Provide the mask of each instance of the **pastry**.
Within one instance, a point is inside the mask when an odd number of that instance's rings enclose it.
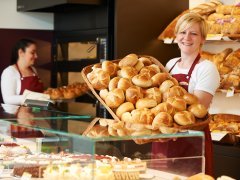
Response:
[[[166,102],[170,104],[174,107],[176,111],[182,111],[186,110],[187,104],[185,100],[181,97],[169,97]]]
[[[173,126],[173,119],[171,115],[169,113],[165,112],[161,112],[157,114],[154,118],[152,124],[153,130],[155,130],[159,129],[160,126],[164,126],[171,127]]]
[[[105,89],[107,88],[110,80],[110,75],[106,72],[99,68],[94,69],[92,72],[91,72],[87,74],[87,77],[90,82],[94,88],[98,90]]]
[[[126,101],[130,102],[134,104],[136,104],[136,103],[139,99],[143,98],[143,95],[142,88],[137,86],[132,86],[127,89],[126,90],[125,97],[126,95]]]
[[[177,112],[174,116],[174,121],[178,124],[183,126],[188,125],[194,124],[196,121],[195,117],[194,116],[191,112],[187,111],[180,111],[182,112]]]
[[[135,109],[134,105],[130,102],[126,102],[122,104],[117,108],[116,113],[116,115],[121,119],[122,114],[126,112],[130,112]]]
[[[156,87],[154,86],[159,87],[165,80],[169,79],[169,75],[170,77],[169,73],[161,72],[159,73],[158,73],[151,77],[152,82],[152,86],[153,86]]]
[[[166,102],[163,102],[159,104],[151,109],[151,111],[155,116],[161,112],[166,112],[172,115],[173,116],[175,112],[175,111],[174,107],[170,104]]]
[[[152,81],[150,76],[148,75],[150,74],[139,74],[135,76],[132,78],[132,83],[137,86],[144,88],[148,88],[152,86]]]
[[[118,67],[117,64],[114,63],[110,61],[107,60],[102,62],[102,67],[103,71],[107,72],[110,76],[112,76],[116,75]]]
[[[121,68],[125,66],[128,66],[133,67],[137,64],[138,60],[138,56],[135,54],[128,54],[128,55],[121,59],[118,65],[119,65],[120,69]]]
[[[155,99],[151,98],[141,98],[143,99],[139,99],[136,103],[136,109],[151,108],[155,107],[156,105],[157,107],[157,101]]]
[[[155,100],[156,100],[157,104],[159,104],[162,100],[162,96],[161,92],[159,88],[153,87],[155,88],[150,88],[145,91],[144,96],[146,98],[151,98]]]
[[[116,108],[121,105],[124,101],[125,100],[125,96],[123,90],[118,88],[117,88],[113,90],[108,93],[105,99],[106,105],[111,108]]]
[[[206,107],[204,105],[200,104],[193,104],[188,107],[188,111],[192,113],[195,117],[199,118],[203,118],[207,115],[207,111],[208,112]]]

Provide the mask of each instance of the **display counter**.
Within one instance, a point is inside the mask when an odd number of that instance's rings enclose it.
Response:
[[[42,110],[38,108],[19,107],[16,112],[12,114],[1,108],[0,113],[0,164],[1,176],[8,177],[17,176],[15,177],[28,176],[37,178],[42,177],[49,179],[59,178],[82,179],[122,179],[126,178],[137,179],[143,178],[152,179],[172,179],[177,178],[182,179],[204,171],[205,158],[204,157],[204,136],[202,132],[196,131],[187,131],[174,134],[158,134],[133,136],[111,137],[91,138],[81,135],[92,120],[92,116],[84,116],[65,113],[57,111]],[[74,131],[70,128],[73,124],[76,127]],[[186,146],[179,144],[184,141]],[[171,142],[171,146],[166,142]],[[21,113],[26,115],[22,117]],[[76,129],[80,130],[77,133]]]

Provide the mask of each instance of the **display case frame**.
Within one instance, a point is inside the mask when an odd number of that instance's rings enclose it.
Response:
[[[63,154],[88,155],[88,159],[80,162],[82,169],[87,168],[89,172],[88,177],[90,179],[95,179],[99,178],[98,168],[95,163],[99,162],[98,155],[105,157],[116,157],[119,162],[126,164],[128,168],[135,167],[129,162],[135,162],[134,158],[145,164],[144,172],[137,172],[137,180],[141,177],[150,176],[154,179],[165,177],[167,179],[172,179],[176,177],[183,179],[198,173],[204,173],[205,169],[204,144],[204,134],[200,131],[184,131],[174,134],[161,134],[133,136],[107,136],[92,138],[78,134],[75,132],[65,131],[65,132],[60,129],[51,129],[50,127],[38,126],[19,122],[17,118],[5,118],[0,118],[1,129],[0,130],[0,137],[1,143],[5,142],[6,143],[11,142],[28,147],[32,155],[47,155],[63,153]],[[48,117],[45,115],[50,111],[46,110],[38,110],[38,116],[32,117],[25,117],[24,120],[37,122],[50,121],[54,122],[61,121],[68,121],[72,118],[76,120],[79,124],[82,122],[87,122],[85,116],[71,116],[66,113],[62,116],[53,115]],[[14,168],[17,163],[15,161],[11,161],[12,165],[9,165],[4,164],[4,160],[2,158],[1,163],[5,170],[7,169],[12,173]],[[119,180],[114,173],[118,170],[115,169],[120,166],[111,162],[112,177]],[[139,140],[147,140],[148,143],[138,144]],[[121,168],[121,175],[127,173],[126,169]],[[20,131],[17,135],[12,127],[16,130]],[[50,160],[47,165],[53,164]],[[164,151],[158,149],[160,146]],[[88,123],[92,122],[89,119]],[[54,164],[58,166],[60,164]]]

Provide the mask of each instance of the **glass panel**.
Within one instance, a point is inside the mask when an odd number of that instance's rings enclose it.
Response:
[[[31,108],[27,108],[34,116],[21,118],[21,123],[15,114],[11,114],[6,112],[1,109],[0,118],[6,120],[0,120],[0,144],[4,144],[0,149],[0,165],[8,175],[15,174],[15,176],[22,176],[23,172],[31,173],[33,177],[43,177],[50,179],[63,176],[63,171],[72,179],[96,179],[102,177],[105,179],[109,178],[116,179],[129,177],[137,179],[146,177],[154,179],[172,179],[176,177],[183,179],[197,173],[204,172],[204,134],[199,131],[187,131],[174,134],[157,134],[153,135],[106,137],[90,138],[82,135],[81,131],[86,129],[92,119],[87,116],[79,116],[72,114],[63,113],[56,111],[48,111]],[[69,131],[68,126],[72,120],[79,129],[78,132]],[[13,150],[14,144],[21,145],[10,153],[3,153],[11,151],[5,147],[10,146]]]

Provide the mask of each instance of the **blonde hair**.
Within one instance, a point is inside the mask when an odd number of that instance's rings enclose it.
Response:
[[[187,13],[181,16],[177,22],[176,26],[175,27],[175,35],[185,30],[191,26],[196,23],[199,24],[200,28],[201,35],[205,40],[208,32],[208,25],[203,17],[202,18],[199,14],[190,12],[191,13]]]

